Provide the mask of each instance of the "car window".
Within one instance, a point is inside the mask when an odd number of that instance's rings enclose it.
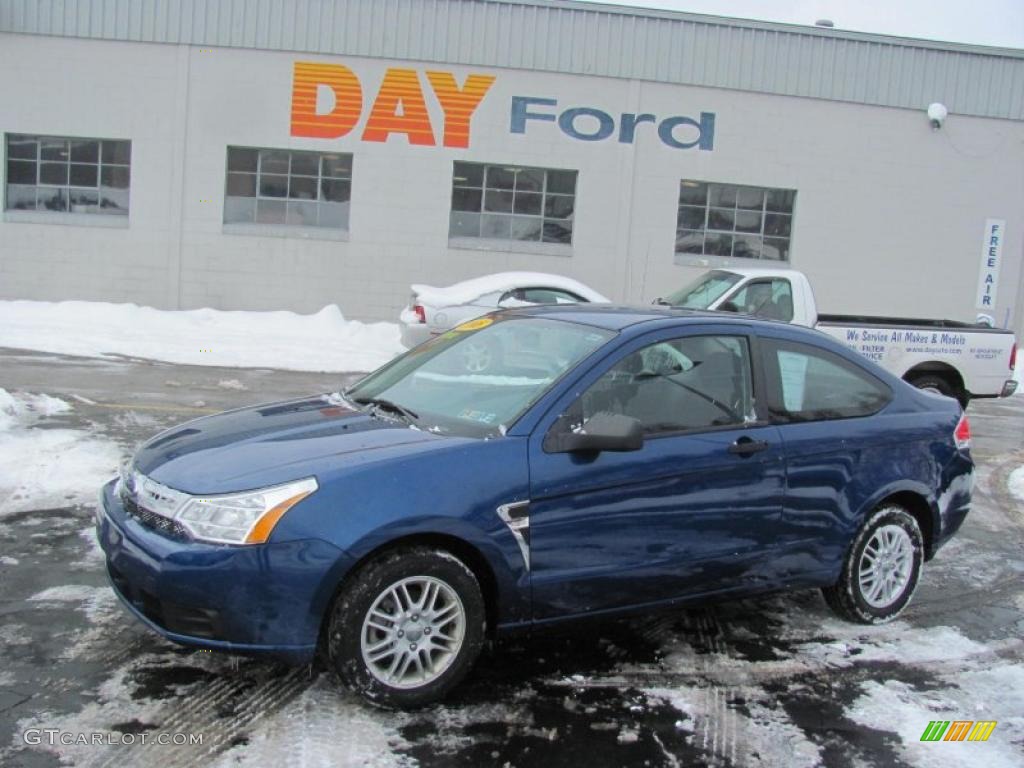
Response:
[[[745,337],[729,336],[696,336],[656,343],[626,356],[583,393],[563,417],[562,428],[572,429],[584,424],[597,413],[608,412],[629,416],[640,421],[646,434],[695,430],[742,424],[755,420],[749,348]]]
[[[870,415],[882,409],[892,398],[888,387],[862,368],[829,351],[803,344],[764,339],[764,348],[770,376],[776,384],[769,398],[769,410],[775,417],[785,421],[806,421],[848,418]]]
[[[689,285],[674,293],[668,295],[661,300],[664,304],[685,308],[698,309],[707,309],[733,286],[742,279],[740,275],[731,272],[715,270],[708,273]]]
[[[414,413],[416,428],[469,436],[498,435],[572,367],[615,335],[612,331],[566,321],[537,318],[504,319],[487,316],[469,321],[411,350],[347,390],[344,396],[358,403],[368,403],[373,399],[386,399]]]
[[[793,319],[793,308],[792,289],[789,279],[774,278],[769,280],[758,280],[750,282],[730,297],[729,301],[741,313],[788,322]]]
[[[565,290],[550,288],[535,287],[522,289],[522,298],[526,301],[539,304],[587,303],[585,299]]]

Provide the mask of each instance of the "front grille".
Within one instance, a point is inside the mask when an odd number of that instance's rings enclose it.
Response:
[[[135,500],[124,494],[122,501],[126,513],[136,519],[146,527],[160,532],[172,538],[179,539],[189,539],[190,537],[186,529],[177,521],[155,513],[138,505]]]

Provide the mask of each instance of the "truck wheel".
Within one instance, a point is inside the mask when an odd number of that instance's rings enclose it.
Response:
[[[923,538],[917,521],[904,509],[897,505],[886,505],[876,510],[864,523],[850,548],[837,584],[822,589],[826,602],[841,617],[854,622],[869,624],[883,623],[894,619],[908,604],[918,582],[923,562]]]
[[[965,392],[961,389],[953,386],[946,378],[938,375],[929,374],[925,374],[909,379],[909,383],[919,389],[933,392],[957,399],[960,403],[962,408],[966,408],[969,399]]]
[[[427,705],[442,698],[465,677],[477,659],[485,639],[485,602],[476,577],[466,565],[446,551],[420,546],[392,551],[374,560],[357,572],[335,600],[329,619],[327,651],[330,664],[347,686],[377,706],[407,709]]]

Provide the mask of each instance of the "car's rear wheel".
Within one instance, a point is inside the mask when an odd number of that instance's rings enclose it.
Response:
[[[907,380],[916,388],[954,398],[960,402],[962,408],[966,408],[970,398],[962,388],[956,386],[943,376],[932,374],[921,374]]]
[[[390,552],[362,567],[343,588],[332,608],[328,632],[328,654],[331,663],[345,684],[373,703],[386,707],[413,708],[439,700],[464,678],[480,653],[485,634],[485,608],[477,578],[467,566],[446,551],[416,546]]]
[[[842,617],[856,622],[872,624],[886,622],[896,617],[908,605],[919,579],[923,558],[923,539],[917,520],[899,505],[885,505],[874,512],[862,526],[847,555],[839,581],[835,585],[822,589],[826,601],[833,610]]]

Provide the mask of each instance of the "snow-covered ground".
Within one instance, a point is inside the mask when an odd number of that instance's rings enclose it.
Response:
[[[65,401],[43,394],[10,393],[0,388],[0,517],[21,511],[60,507],[92,502],[103,482],[114,475],[122,454],[120,447],[97,431],[61,428],[53,423],[56,418],[71,411],[72,407]]]
[[[0,346],[82,356],[120,355],[185,364],[332,372],[372,371],[402,351],[397,323],[366,323],[345,319],[337,305],[330,305],[313,315],[302,315],[285,311],[264,312],[207,310],[169,311],[129,304],[76,301],[60,302],[0,301]]]

